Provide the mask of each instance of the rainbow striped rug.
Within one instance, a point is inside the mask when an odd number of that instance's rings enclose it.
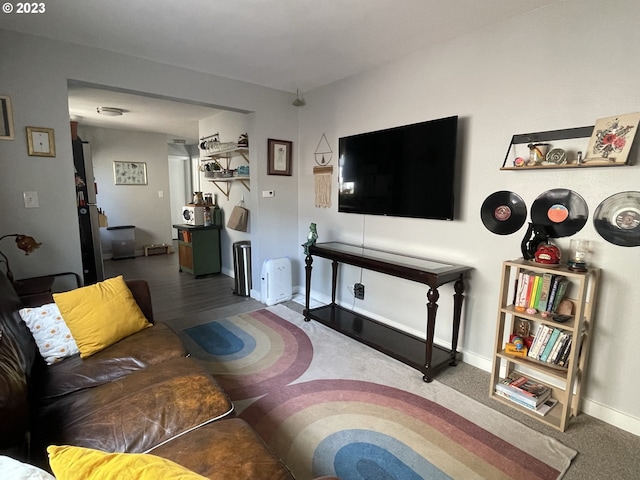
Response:
[[[185,340],[193,355],[207,366],[234,401],[238,415],[248,421],[283,460],[298,480],[310,479],[323,475],[334,475],[344,480],[485,479],[551,480],[561,478],[577,453],[551,438],[543,435],[436,381],[425,384],[419,372],[316,322],[304,322],[301,315],[281,304],[258,311],[217,320],[183,330]]]

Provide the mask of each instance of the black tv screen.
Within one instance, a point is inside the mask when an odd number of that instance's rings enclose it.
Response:
[[[456,151],[458,116],[445,118],[339,138],[339,191],[338,212],[434,219],[453,220],[454,212]]]

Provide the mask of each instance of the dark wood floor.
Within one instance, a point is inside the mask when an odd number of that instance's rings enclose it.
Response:
[[[211,275],[195,279],[191,273],[178,271],[178,255],[175,253],[167,255],[141,256],[134,259],[106,260],[104,264],[106,278],[121,275],[126,279],[142,278],[148,281],[151,291],[155,321],[165,321],[184,318],[199,313],[218,308],[249,302],[257,302],[247,297],[243,297],[233,294],[234,286],[234,279],[222,274]]]

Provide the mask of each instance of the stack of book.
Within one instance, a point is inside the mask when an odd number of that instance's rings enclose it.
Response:
[[[495,392],[496,394],[532,411],[544,415],[558,402],[551,397],[551,389],[544,385],[528,378],[515,371],[513,371],[506,377],[495,385]]]
[[[517,310],[523,311],[530,307],[543,312],[555,312],[560,302],[565,295],[569,282],[567,278],[561,275],[554,275],[550,273],[537,273],[522,271],[518,275],[515,292],[514,305]]]
[[[560,329],[543,324],[539,324],[535,335],[527,354],[531,358],[554,365],[566,367],[572,344],[572,335]]]

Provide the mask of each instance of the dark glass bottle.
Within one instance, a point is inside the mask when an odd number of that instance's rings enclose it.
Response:
[[[214,205],[212,211],[212,219],[213,225],[220,226],[222,226],[222,211],[219,206],[217,200],[217,195],[218,194],[214,195]]]

